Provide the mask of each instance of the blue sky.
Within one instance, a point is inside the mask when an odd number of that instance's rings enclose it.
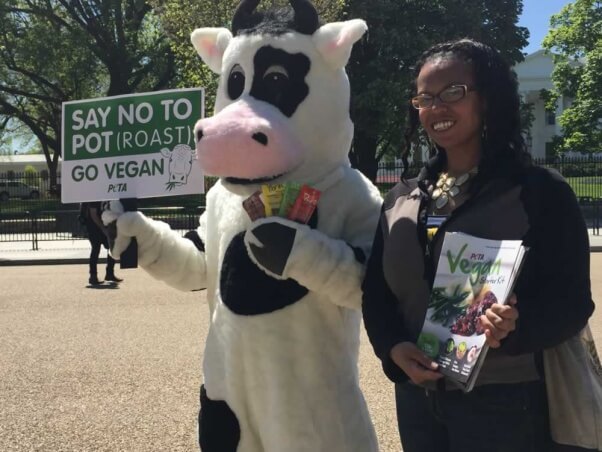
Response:
[[[523,26],[529,29],[530,33],[529,44],[522,51],[529,54],[541,49],[541,43],[546,35],[549,28],[549,21],[551,16],[559,12],[563,7],[572,2],[568,0],[523,0],[523,13],[519,21],[519,25]]]

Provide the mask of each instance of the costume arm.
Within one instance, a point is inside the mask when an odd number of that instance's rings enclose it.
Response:
[[[363,298],[362,307],[364,323],[367,333],[376,355],[381,361],[384,372],[389,379],[395,382],[407,381],[408,377],[391,359],[390,352],[394,345],[402,342],[411,340],[404,334],[401,314],[397,307],[398,301],[390,289],[384,277],[382,262],[383,254],[383,229],[384,225],[379,223],[375,236],[371,254],[368,261],[365,278],[362,285]]]
[[[263,270],[271,276],[280,279],[293,279],[311,291],[325,295],[334,304],[353,309],[361,309],[361,283],[363,279],[365,264],[378,218],[379,209],[382,201],[376,189],[368,188],[368,190],[358,190],[358,196],[354,198],[357,203],[342,213],[344,220],[341,237],[346,239],[333,238],[321,231],[281,218],[273,217],[257,220],[245,235],[245,242],[250,258]],[[336,212],[326,212],[330,215],[336,215]]]
[[[509,354],[517,354],[540,351],[559,344],[578,333],[586,324],[594,309],[590,284],[590,260],[588,235],[585,223],[576,198],[570,186],[558,175],[547,174],[537,192],[542,193],[530,200],[531,206],[526,205],[540,214],[530,219],[532,226],[529,233],[531,245],[515,291],[517,295],[519,316],[517,328],[503,343],[502,350]]]
[[[347,308],[360,309],[361,303],[361,283],[364,273],[366,258],[366,252],[362,247],[351,244],[339,239],[334,239],[315,229],[303,228],[297,235],[294,246],[285,271],[287,275],[312,291],[319,293],[326,294],[333,303]]]
[[[175,288],[182,290],[198,290],[206,287],[206,263],[203,243],[204,223],[204,213],[201,219],[201,224],[194,240],[190,240],[171,230],[168,224],[150,219],[140,212],[126,212],[119,215],[117,219],[117,237],[115,241],[115,248],[110,252],[118,257],[127,246],[131,237],[136,237],[138,244],[138,264],[155,278],[163,281]],[[111,220],[110,215],[106,219],[103,212],[103,221]]]
[[[365,259],[363,252],[354,248],[342,240],[332,238],[321,232],[303,224],[299,224],[283,218],[271,217],[257,220],[245,234],[245,243],[250,258],[256,265],[270,276],[281,280],[292,279],[309,290],[327,295],[335,304],[356,309],[360,308],[360,284],[362,279],[364,266],[361,259]]]

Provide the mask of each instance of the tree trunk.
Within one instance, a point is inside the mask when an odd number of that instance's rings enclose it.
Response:
[[[351,157],[352,165],[356,168],[372,181],[375,182],[378,168],[378,162],[376,158],[377,137],[360,129],[356,129],[355,132]]]

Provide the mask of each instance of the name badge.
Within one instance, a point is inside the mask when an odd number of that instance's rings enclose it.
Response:
[[[447,216],[433,215],[427,217],[426,223],[427,237],[430,242],[441,225],[448,217]]]

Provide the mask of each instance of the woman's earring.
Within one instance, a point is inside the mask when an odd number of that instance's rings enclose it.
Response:
[[[485,124],[483,124],[481,136],[482,140],[482,142],[486,142],[487,138],[487,125]]]

